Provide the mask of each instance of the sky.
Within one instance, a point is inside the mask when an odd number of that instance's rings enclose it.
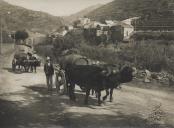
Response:
[[[12,4],[24,7],[24,8],[31,9],[33,10],[46,12],[56,16],[67,16],[75,13],[80,11],[81,10],[93,5],[100,4],[105,4],[110,2],[113,0],[4,0],[7,2],[11,4]]]

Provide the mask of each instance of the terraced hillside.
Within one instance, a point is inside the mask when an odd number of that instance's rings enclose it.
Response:
[[[174,16],[172,15],[167,17],[163,16],[153,16],[147,19],[146,20],[142,18],[137,21],[133,23],[137,31],[138,30],[150,30],[155,31],[159,30],[164,31],[170,31],[174,30]]]
[[[114,20],[122,20],[126,19],[130,17],[139,16],[144,16],[147,14],[154,14],[161,11],[165,11],[168,10],[168,4],[170,3],[174,3],[174,0],[114,0],[114,1],[103,6],[95,10],[88,14],[88,18],[89,17],[95,20],[109,19]]]

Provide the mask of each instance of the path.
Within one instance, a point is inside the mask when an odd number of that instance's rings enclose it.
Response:
[[[89,105],[87,106],[83,105],[84,94],[78,88],[76,92],[77,94],[77,103],[71,102],[67,96],[61,95],[56,94],[56,90],[52,93],[48,93],[45,83],[45,77],[43,71],[43,67],[40,67],[36,73],[13,73],[11,70],[11,60],[13,56],[10,54],[5,56],[1,56],[1,60],[0,73],[0,127],[3,128],[59,128],[70,127],[74,128],[83,127],[90,127],[94,128],[101,127],[101,128],[108,127],[116,127],[123,128],[127,127],[136,128],[151,128],[166,127],[170,128],[174,127],[174,94],[170,92],[161,91],[144,89],[133,87],[128,84],[123,86],[122,90],[115,90],[114,95],[114,99],[113,104],[107,101],[101,106],[97,106],[97,101],[95,97],[91,96],[89,100]],[[155,124],[150,122],[149,118],[149,114],[151,114],[153,109],[161,104],[160,110],[164,113],[164,117],[159,121]]]

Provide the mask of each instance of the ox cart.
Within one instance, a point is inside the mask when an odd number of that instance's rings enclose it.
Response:
[[[78,54],[69,54],[59,58],[59,69],[57,70],[62,70],[63,72],[61,76],[60,74],[62,73],[57,73],[56,76],[56,85],[60,82],[59,86],[55,86],[59,92],[60,88],[60,84],[64,83],[64,90],[68,89],[67,92],[69,95],[71,100],[75,100],[76,99],[75,94],[75,85],[78,85],[82,90],[86,92],[85,101],[84,99],[85,104],[88,104],[88,98],[90,94],[90,90],[94,90],[97,95],[98,101],[99,106],[101,103],[101,98],[100,100],[101,95],[101,91],[105,90],[107,94],[103,97],[103,101],[107,99],[108,95],[110,98],[110,102],[112,102],[113,98],[112,96],[114,88],[118,88],[119,87],[121,83],[125,83],[130,82],[133,78],[134,71],[132,67],[126,65],[122,67],[118,64],[107,64],[103,62],[102,63],[98,62],[97,63],[93,63],[93,61],[85,57]]]
[[[30,67],[33,71],[33,67],[40,66],[41,62],[40,60],[35,57],[31,57],[33,56],[29,53],[25,53],[21,52],[22,53],[15,53],[12,61],[12,70],[15,71],[17,70],[17,68],[18,66],[18,70],[22,71],[27,72],[29,72]]]

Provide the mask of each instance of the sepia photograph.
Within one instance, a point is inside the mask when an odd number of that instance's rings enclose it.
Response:
[[[174,128],[174,0],[0,0],[0,128]]]

